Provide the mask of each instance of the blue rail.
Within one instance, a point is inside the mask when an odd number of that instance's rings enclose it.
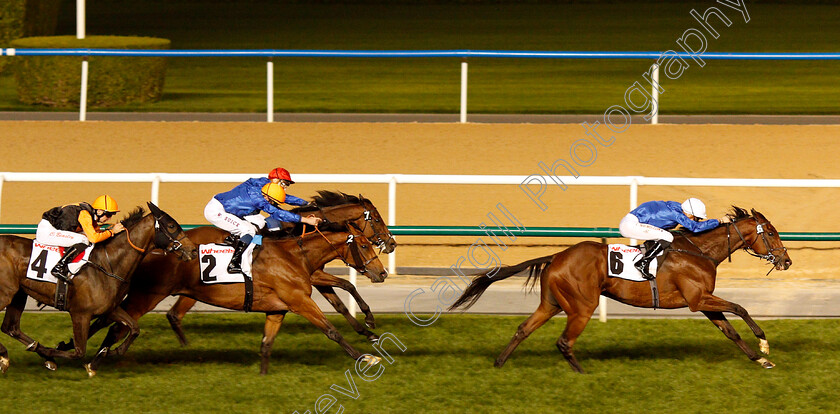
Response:
[[[280,50],[266,49],[244,50],[167,50],[99,49],[67,49],[8,48],[0,50],[0,56],[116,56],[175,57],[322,57],[349,58],[418,58],[441,57],[470,58],[545,58],[568,59],[659,59],[663,52],[647,51],[531,51],[473,50]],[[741,53],[707,52],[695,56],[709,60],[840,60],[840,53]],[[689,58],[695,57],[685,52],[675,52],[676,57]]]

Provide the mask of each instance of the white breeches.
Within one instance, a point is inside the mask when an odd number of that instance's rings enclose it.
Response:
[[[37,226],[36,235],[36,240],[43,244],[55,246],[68,247],[80,243],[90,245],[90,241],[85,234],[55,229],[48,220],[42,219]]]
[[[654,226],[648,224],[640,223],[637,217],[632,214],[627,214],[621,221],[619,225],[620,234],[624,237],[632,239],[643,240],[665,240],[672,243],[674,239],[672,233]]]
[[[206,219],[211,223],[219,228],[227,231],[236,236],[240,237],[247,234],[252,236],[256,235],[257,226],[261,228],[266,225],[264,217],[258,214],[246,216],[242,219],[225,211],[223,205],[217,199],[212,198],[205,207],[204,214]]]

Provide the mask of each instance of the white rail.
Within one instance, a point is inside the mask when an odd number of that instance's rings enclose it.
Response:
[[[840,179],[762,179],[716,178],[654,177],[634,176],[584,176],[578,177],[564,176],[559,178],[567,185],[602,186],[629,186],[629,209],[634,208],[638,203],[638,187],[644,185],[655,186],[759,187],[812,188],[840,188]],[[163,173],[46,173],[24,172],[0,172],[0,212],[2,212],[2,198],[3,182],[147,182],[151,184],[150,200],[159,205],[160,183],[238,183],[263,174]],[[396,196],[397,184],[417,184],[518,185],[526,181],[530,176],[510,175],[420,175],[398,174],[295,174],[295,181],[302,183],[378,183],[388,185],[387,223],[390,227],[396,225]],[[606,322],[606,299],[602,296],[599,303],[599,320]],[[388,260],[389,273],[396,274],[396,253],[390,253]],[[350,298],[350,311],[355,315],[355,302]],[[355,280],[355,275],[351,273],[351,278]]]

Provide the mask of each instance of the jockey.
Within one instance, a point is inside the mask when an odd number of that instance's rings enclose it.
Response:
[[[241,260],[244,252],[256,234],[256,227],[262,228],[268,222],[270,228],[279,227],[279,222],[300,222],[316,226],[322,220],[315,217],[304,217],[279,208],[279,204],[284,203],[295,205],[308,205],[306,201],[285,193],[285,187],[293,183],[289,174],[285,169],[276,168],[269,174],[269,178],[252,178],[226,192],[215,195],[207,204],[204,211],[205,218],[211,223],[220,228],[229,232],[237,238],[234,244],[235,251],[227,270],[231,273],[241,273]],[[260,214],[260,210],[268,213],[269,217],[265,218]]]
[[[633,210],[622,219],[619,225],[620,234],[624,237],[633,239],[646,240],[647,251],[643,257],[635,263],[635,267],[639,270],[646,279],[650,280],[654,278],[650,273],[649,266],[654,257],[668,248],[673,241],[673,234],[665,230],[675,228],[678,224],[695,233],[713,229],[721,224],[731,222],[727,215],[719,219],[706,220],[706,208],[703,202],[696,198],[690,198],[681,204],[674,201],[649,201],[642,204]]]
[[[100,227],[118,212],[119,208],[113,198],[107,195],[101,195],[91,204],[84,202],[56,207],[45,212],[37,227],[36,240],[43,244],[66,247],[62,256],[51,272],[55,277],[69,283],[68,271],[68,263],[85,249],[89,244],[101,242],[124,230],[122,223],[118,223],[108,230],[100,231]]]

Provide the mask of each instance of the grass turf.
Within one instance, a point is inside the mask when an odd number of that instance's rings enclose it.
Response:
[[[750,22],[746,24],[738,12],[714,2],[674,2],[644,1],[586,4],[446,3],[402,4],[323,4],[319,3],[115,1],[98,2],[88,7],[88,34],[157,36],[172,39],[172,49],[340,49],[363,50],[483,49],[510,50],[664,50],[678,48],[675,41],[686,29],[700,26],[688,13],[717,5],[733,22],[730,28],[718,22],[719,39],[709,38],[709,51],[766,52],[836,52],[840,39],[840,4],[749,3]],[[275,60],[275,110],[279,112],[458,112],[460,66],[457,59],[335,59],[289,58]],[[610,106],[623,103],[623,93],[650,65],[650,61],[628,60],[484,59],[470,59],[469,106],[470,113],[601,113]],[[708,61],[702,69],[694,63],[679,80],[661,80],[666,91],[661,97],[661,113],[798,113],[815,114],[836,113],[840,90],[834,81],[840,62]],[[265,62],[257,58],[171,58],[162,101],[149,104],[110,108],[117,111],[261,112],[265,110]],[[0,110],[44,110],[16,103],[13,80],[7,75],[0,78]],[[74,13],[63,13],[59,31],[63,34],[75,33]],[[73,10],[73,2],[65,1],[65,10]]]
[[[315,411],[315,402],[323,395],[331,393],[347,412],[383,413],[546,412],[633,412],[667,408],[669,412],[695,412],[812,411],[836,409],[835,379],[840,381],[840,320],[776,320],[758,321],[768,334],[775,369],[765,370],[750,360],[706,320],[612,320],[607,323],[591,322],[576,346],[576,353],[588,375],[574,374],[553,345],[566,320],[557,317],[522,343],[502,370],[492,364],[524,317],[445,315],[430,327],[416,327],[402,315],[379,316],[379,332],[393,332],[407,348],[403,354],[391,343],[384,346],[395,359],[375,381],[367,382],[352,374],[359,398],[344,396],[334,388],[350,389],[343,372],[354,369],[352,361],[332,342],[301,318],[290,314],[279,333],[269,374],[260,378],[258,350],[263,318],[255,314],[190,314],[185,320],[185,329],[193,344],[181,349],[162,315],[150,315],[140,320],[143,331],[129,354],[104,365],[97,376],[88,380],[79,362],[61,362],[58,372],[46,372],[36,355],[24,351],[21,344],[2,341],[10,348],[12,367],[1,379],[5,405],[34,413],[107,411],[117,413],[210,412],[285,413]],[[26,314],[23,320],[23,330],[46,343],[54,343],[70,333],[67,314]],[[372,352],[371,346],[350,331],[338,317],[330,317],[346,337],[361,352]],[[752,347],[758,343],[742,322],[733,323]],[[98,344],[102,337],[99,333],[92,342]]]

